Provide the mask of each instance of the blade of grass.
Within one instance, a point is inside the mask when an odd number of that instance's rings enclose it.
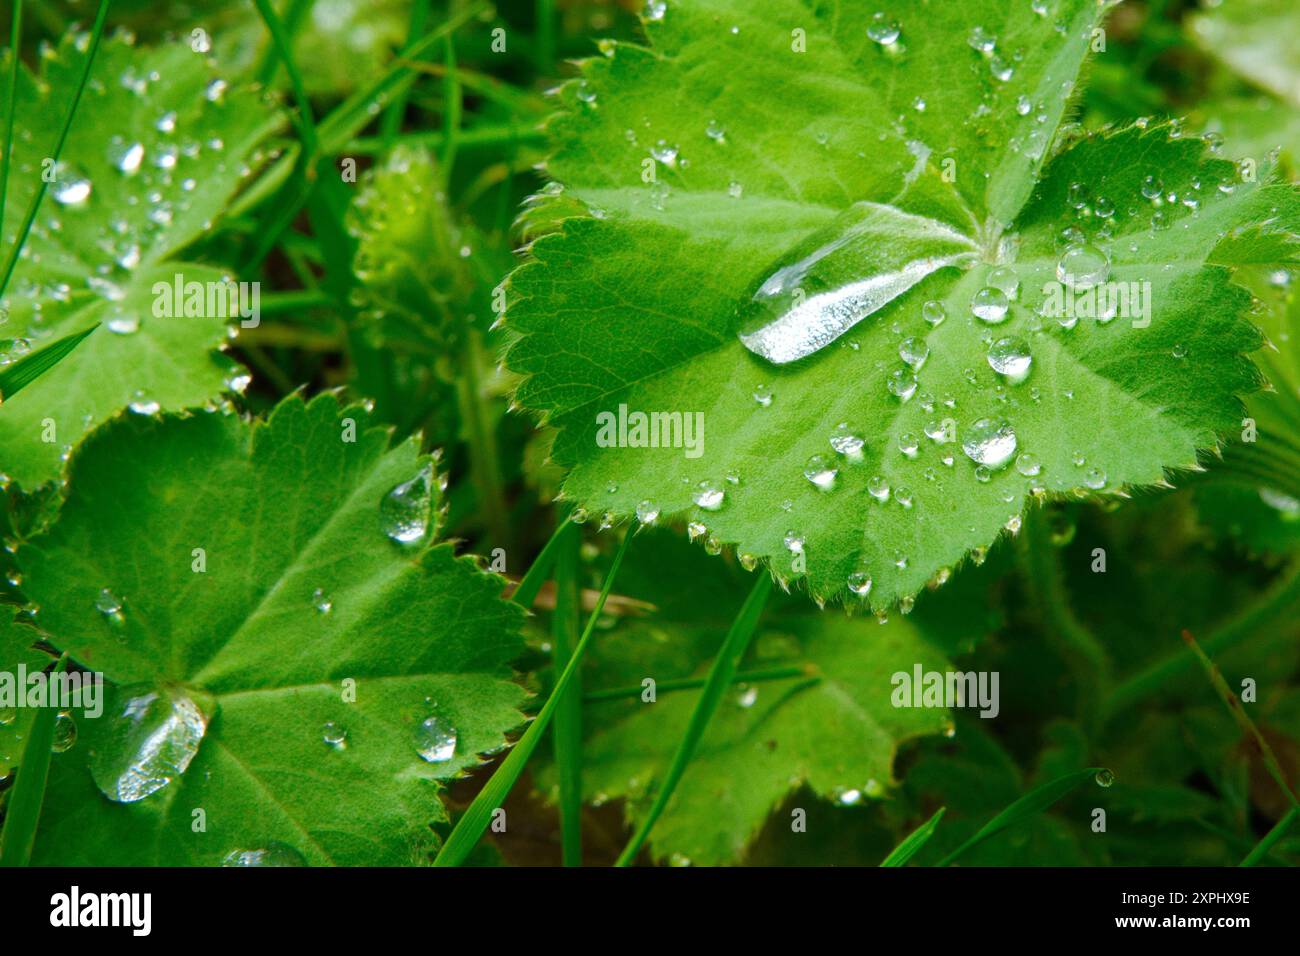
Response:
[[[434,862],[435,866],[459,866],[474,848],[489,823],[494,810],[503,803],[546,730],[565,691],[577,671],[601,614],[633,535],[630,529],[617,550],[605,579],[599,599],[570,658],[546,702],[520,739],[479,793],[456,825]]]
[[[815,671],[806,664],[745,671],[739,671],[733,675],[732,684],[761,682],[794,678],[815,676]],[[610,688],[593,691],[584,695],[584,700],[589,703],[618,699],[639,697],[646,689],[640,685],[631,685],[626,687]],[[688,689],[697,689],[706,685],[707,677],[691,677],[658,681],[655,685],[656,693]]]
[[[444,41],[444,64],[446,72],[444,90],[443,130],[445,137],[439,158],[445,184],[450,184],[457,150],[460,128],[462,121],[463,93],[457,66],[454,39],[449,34]]]
[[[87,83],[103,31],[109,0],[100,0],[82,73],[76,90],[66,113],[54,148],[49,156],[56,168],[78,106]],[[16,240],[9,253],[0,277],[0,299],[4,295],[17,264],[19,256],[29,234],[49,183],[41,176],[39,185],[30,203]],[[17,98],[17,88],[11,91],[11,102]]]
[[[561,830],[562,862],[564,866],[580,866],[582,857],[581,828],[581,751],[582,745],[581,722],[582,697],[581,672],[577,672],[562,696],[554,717],[553,744],[559,782],[559,803]],[[580,607],[578,565],[581,537],[578,527],[567,522],[555,563],[556,605],[552,616],[553,672],[559,674],[572,656],[578,640]]]
[[[1257,603],[1218,628],[1203,644],[1207,653],[1215,654],[1228,650],[1255,634],[1263,635],[1275,632],[1293,633],[1300,616],[1300,562],[1295,562]],[[1107,702],[1107,719],[1112,718],[1145,699],[1160,692],[1170,680],[1194,665],[1196,656],[1185,648],[1181,648],[1168,657],[1142,670],[1115,687]]]
[[[1005,829],[1045,810],[1089,778],[1096,780],[1099,774],[1110,773],[1105,768],[1095,767],[1072,772],[1038,787],[1015,801],[989,821],[974,835],[940,861],[939,866],[946,866],[968,850]]]
[[[761,572],[735,619],[711,667],[706,684],[697,702],[687,727],[647,815],[616,861],[615,866],[622,867],[629,865],[637,856],[683,775],[724,693],[731,683],[741,659],[750,642],[771,590],[772,582],[770,575]]]
[[[51,758],[57,707],[40,707],[31,726],[8,805],[3,831],[0,835],[0,867],[26,867],[30,861],[46,788]],[[68,662],[65,654],[55,666],[53,673],[62,673]]]
[[[1239,867],[1251,867],[1258,864],[1282,838],[1300,815],[1300,807],[1293,806],[1269,831],[1240,863]]]
[[[404,119],[409,92],[408,87],[398,91],[383,118],[381,126],[381,138],[384,144],[385,151],[391,147]],[[406,46],[409,47],[415,43],[424,30],[429,18],[431,0],[414,0],[410,9]]]
[[[254,0],[255,5],[272,39],[273,45],[284,64],[290,80],[291,90],[298,110],[295,125],[305,148],[310,153],[315,153],[317,148],[317,136],[313,114],[302,77],[292,53],[292,41],[289,33],[268,0]]]
[[[265,52],[257,70],[256,79],[263,87],[269,87],[274,80],[280,63],[281,51],[280,46],[273,42]],[[286,34],[291,40],[296,36],[304,18],[314,4],[314,0],[293,0],[283,21]]]
[[[80,332],[70,334],[43,348],[0,370],[0,403],[4,402],[65,358],[69,354],[87,337],[99,327],[97,322],[95,325]]]
[[[311,193],[315,177],[302,175],[307,170],[314,171],[323,156],[331,156],[340,151],[350,139],[370,122],[370,104],[404,82],[410,83],[411,64],[404,59],[417,56],[475,16],[484,8],[484,4],[475,4],[465,8],[403,52],[374,83],[350,96],[319,123],[314,125],[315,150],[299,149],[294,157],[284,157],[266,173],[267,177],[284,179],[284,185],[268,203],[275,212],[269,223],[263,225],[256,245],[244,263],[240,273],[248,274],[259,268],[299,213]],[[296,174],[285,177],[283,164],[291,164]]]
[[[0,157],[0,245],[3,245],[3,227],[7,193],[7,186],[11,160],[14,125],[18,95],[18,83],[21,59],[19,55],[21,35],[22,0],[15,0],[11,24],[11,36],[9,49],[11,54],[11,70],[9,82],[9,101],[6,122],[3,157]]]
[[[901,842],[881,863],[880,867],[902,867],[929,841],[942,817],[946,811],[946,807],[941,807],[931,818],[920,826]]]
[[[1259,750],[1266,769],[1293,806],[1300,806],[1300,801],[1292,790],[1271,747],[1242,707],[1241,702],[1226,682],[1218,668],[1196,641],[1189,631],[1183,630],[1181,637],[1193,652],[1206,673],[1212,685],[1227,707],[1242,733],[1253,740]]]
[[[526,609],[531,608],[538,594],[545,583],[555,562],[557,554],[563,540],[564,529],[571,523],[567,518],[561,522],[535,559],[512,593],[510,600]]]

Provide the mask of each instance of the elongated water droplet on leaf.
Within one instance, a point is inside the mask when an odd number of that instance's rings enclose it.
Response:
[[[207,727],[207,717],[191,696],[177,688],[157,689],[142,685],[117,689],[108,708],[109,724],[95,744],[90,761],[91,774],[100,790],[112,801],[127,803],[139,801],[166,786],[183,774],[196,754]]]
[[[940,268],[958,265],[974,257],[974,244],[951,228],[934,220],[905,213],[891,206],[857,202],[828,225],[797,245],[769,270],[749,302],[742,308],[738,330],[742,343],[754,353],[776,364],[796,361],[817,352]]]
[[[380,523],[383,531],[391,540],[404,544],[412,544],[418,542],[428,534],[430,524],[433,471],[431,463],[426,463],[415,477],[396,486],[387,493],[380,503]]]

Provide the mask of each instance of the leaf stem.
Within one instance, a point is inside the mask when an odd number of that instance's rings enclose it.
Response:
[[[710,670],[706,683],[693,711],[690,720],[652,804],[638,828],[617,859],[615,866],[626,867],[635,859],[674,792],[727,688],[732,682],[740,660],[749,644],[771,590],[773,580],[769,574],[760,572],[750,593],[733,622]]]
[[[628,547],[634,535],[630,529],[615,554],[595,607],[571,656],[546,702],[526,731],[459,820],[434,862],[433,866],[456,866],[462,864],[486,829],[495,809],[501,806],[530,758],[554,714],[565,691],[577,671],[591,639]]]

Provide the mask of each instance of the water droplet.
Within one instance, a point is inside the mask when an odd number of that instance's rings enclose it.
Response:
[[[660,139],[656,143],[650,150],[651,155],[659,162],[671,167],[677,164],[679,152],[679,147],[673,144],[669,144],[666,140]]]
[[[429,533],[432,500],[433,466],[431,462],[426,462],[414,478],[394,486],[381,500],[379,508],[380,527],[384,534],[392,540],[402,544],[412,544],[420,541]]]
[[[721,124],[716,120],[711,120],[707,125],[705,131],[707,137],[715,142],[720,143],[725,142],[725,131]]]
[[[138,172],[143,162],[145,151],[143,145],[137,142],[129,144],[116,137],[110,143],[108,154],[108,158],[114,167],[127,176],[133,176]]]
[[[312,606],[322,615],[330,613],[333,609],[333,603],[332,598],[320,587],[314,589],[312,596]]]
[[[1091,489],[1098,490],[1102,488],[1106,485],[1107,477],[1105,471],[1096,467],[1092,467],[1086,474],[1084,480],[1085,485]]]
[[[423,760],[432,763],[443,763],[453,758],[458,738],[455,728],[435,714],[423,720],[417,725],[414,736],[415,747],[418,754]]]
[[[570,514],[570,522],[580,525],[586,522],[589,516],[587,510],[581,507],[575,507]]]
[[[1094,778],[1097,785],[1104,788],[1108,788],[1113,785],[1115,779],[1113,772],[1105,768],[1101,768],[1096,774]]]
[[[748,552],[739,554],[739,562],[744,570],[748,571],[752,571],[758,566],[758,558],[754,555]]]
[[[64,711],[58,713],[55,720],[51,750],[55,753],[65,753],[75,745],[77,738],[77,729],[74,719],[69,712]]]
[[[663,20],[666,14],[667,4],[664,0],[646,0],[643,10],[643,17],[648,21],[655,22],[659,22]]]
[[[925,321],[933,326],[937,326],[941,324],[947,316],[946,309],[942,302],[935,300],[930,300],[925,302],[922,308],[922,315]]]
[[[739,688],[736,698],[736,703],[740,708],[748,709],[752,707],[756,702],[758,695],[758,688],[751,685]]]
[[[930,353],[929,347],[925,340],[914,337],[908,337],[901,342],[899,348],[899,355],[902,360],[913,369],[919,371],[924,364]]]
[[[910,399],[917,389],[918,381],[914,372],[909,368],[902,368],[894,370],[887,378],[886,382],[889,392],[904,402]]]
[[[836,426],[829,440],[831,447],[837,452],[853,462],[861,459],[865,441],[862,436],[854,432],[847,422],[841,422]]]
[[[970,32],[967,39],[968,45],[973,49],[984,54],[992,53],[996,45],[996,37],[988,33],[983,26],[976,25]]]
[[[902,212],[889,206],[858,202],[796,246],[773,266],[743,308],[737,334],[747,349],[775,364],[792,362],[817,352],[940,268],[973,258],[971,241],[947,227]],[[909,236],[910,242],[901,244],[882,241],[887,237]]]
[[[1104,252],[1094,246],[1085,244],[1072,247],[1066,250],[1058,262],[1056,271],[1057,279],[1076,291],[1087,290],[1105,282],[1109,274],[1109,261]]]
[[[93,188],[91,181],[86,177],[63,170],[58,176],[50,191],[56,202],[65,207],[77,208],[85,205],[91,195]]]
[[[872,17],[867,29],[867,34],[870,39],[883,46],[894,44],[898,41],[901,31],[899,23],[882,12],[875,12]]]
[[[914,434],[908,432],[900,435],[898,441],[898,448],[907,458],[911,459],[916,457],[919,449],[919,442],[917,438]]]
[[[303,855],[293,848],[277,841],[269,841],[264,848],[233,851],[225,857],[222,866],[227,867],[251,868],[256,867],[304,867],[308,865]]]
[[[1015,463],[1015,467],[1018,473],[1026,477],[1034,477],[1040,474],[1042,467],[1038,457],[1031,452],[1023,452],[1017,456]]]
[[[893,495],[894,500],[905,509],[909,509],[913,506],[914,498],[910,489],[904,486],[900,485],[894,488]]]
[[[987,355],[987,361],[994,371],[1005,376],[1013,382],[1023,381],[1028,375],[1032,362],[1032,358],[1027,344],[1023,339],[1016,337],[1003,337],[992,344]]]
[[[764,384],[760,384],[754,387],[752,395],[753,399],[762,407],[766,407],[770,406],[773,400],[773,393],[770,387]]]
[[[728,190],[728,194],[731,198],[740,199],[743,193],[743,185],[735,181],[729,183]]]
[[[123,603],[109,588],[102,588],[95,599],[95,608],[111,625],[120,626],[125,622]]]
[[[793,530],[788,530],[783,537],[783,545],[792,553],[802,553],[805,545],[805,540],[803,535]]]
[[[324,722],[322,732],[323,743],[336,750],[346,750],[348,739],[348,732],[339,724],[333,720]]]
[[[835,486],[838,468],[834,463],[821,454],[815,454],[808,459],[803,470],[804,477],[822,491],[832,490]]]
[[[1015,300],[1018,295],[1020,284],[1019,276],[1013,266],[997,266],[989,272],[985,280],[987,285],[1000,290],[1011,300]]]
[[[645,499],[638,503],[636,507],[636,517],[642,524],[647,525],[653,524],[657,519],[660,513],[659,507],[653,500]]]
[[[708,511],[717,511],[722,507],[725,497],[725,490],[721,484],[714,480],[707,479],[700,482],[692,497],[695,504]]]
[[[206,730],[207,719],[197,704],[179,688],[155,689],[143,686],[117,689],[108,727],[90,755],[90,770],[97,786],[111,800],[124,803],[136,802],[163,788],[185,772],[195,755]]]
[[[1149,175],[1144,178],[1140,187],[1141,192],[1144,197],[1150,200],[1159,200],[1163,193],[1163,183],[1159,178],[1153,175]]]
[[[1012,426],[1006,420],[984,418],[973,423],[966,429],[966,436],[962,444],[963,451],[974,463],[993,469],[1000,468],[1008,462],[1016,450],[1017,440]]]
[[[979,290],[971,300],[971,312],[978,318],[987,323],[994,324],[1004,321],[1007,315],[1009,307],[1009,300],[1005,292],[1000,289],[989,286]]]
[[[848,577],[847,586],[851,592],[860,597],[865,597],[869,594],[873,583],[871,575],[866,570],[860,570],[852,572]]]
[[[1174,358],[1179,359],[1185,358],[1187,354],[1187,347],[1180,343],[1174,345],[1171,352]]]

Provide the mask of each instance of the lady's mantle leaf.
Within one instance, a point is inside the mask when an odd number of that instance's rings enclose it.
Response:
[[[0,112],[17,96],[16,131],[6,209],[4,255],[17,239],[17,226],[44,177],[53,177],[1,306],[8,314],[0,329],[0,361],[100,322],[104,326],[58,366],[4,405],[0,415],[0,470],[28,489],[58,476],[62,454],[94,426],[124,407],[175,409],[209,403],[232,384],[235,365],[217,352],[236,313],[218,306],[158,317],[154,283],[219,283],[223,272],[211,267],[173,261],[179,252],[208,231],[256,160],[255,149],[276,124],[275,114],[251,90],[228,87],[184,41],[146,52],[119,38],[102,42],[58,165],[47,160],[58,131],[51,119],[66,109],[83,71],[88,37],[71,35],[42,59],[40,77],[20,69],[17,92],[7,89],[9,67],[0,70]]]
[[[56,759],[36,857],[88,864],[217,864],[233,853],[286,845],[310,864],[397,864],[417,861],[433,840],[426,823],[443,818],[437,784],[474,765],[520,722],[524,691],[510,680],[509,663],[521,649],[519,610],[499,599],[500,581],[433,540],[439,505],[436,476],[411,441],[389,450],[385,431],[365,428],[364,413],[324,395],[310,403],[286,399],[263,426],[213,412],[186,419],[128,416],[89,438],[71,461],[68,498],[55,528],[18,551],[28,596],[39,606],[38,623],[50,642],[115,685],[102,719],[83,719],[78,747]],[[134,796],[148,774],[121,773],[124,733],[162,719],[164,700],[175,701],[173,731],[202,732],[196,753],[179,778],[137,801],[112,802],[101,790]],[[141,716],[134,726],[118,717],[128,709]],[[200,809],[206,830],[194,827]]]
[[[1259,249],[1246,227],[1297,232],[1297,196],[1289,188],[1267,185],[1267,170],[1204,159],[1200,140],[1181,139],[1168,126],[1071,139],[1058,130],[1084,56],[1105,37],[1099,31],[1105,4],[1068,0],[1048,4],[888,3],[814,8],[780,1],[761,10],[739,0],[680,0],[647,25],[652,49],[619,48],[584,65],[583,77],[562,93],[567,111],[552,123],[556,150],[550,168],[567,204],[586,203],[592,218],[571,218],[534,246],[507,289],[507,321],[520,337],[507,355],[513,369],[524,375],[517,399],[561,428],[553,454],[570,471],[564,491],[591,511],[630,514],[644,501],[663,514],[686,514],[719,542],[767,560],[783,579],[804,576],[811,594],[861,601],[865,574],[875,582],[865,600],[878,609],[914,592],[1019,519],[1034,492],[1113,491],[1164,480],[1166,468],[1195,467],[1199,451],[1240,420],[1239,394],[1259,383],[1244,353],[1261,339],[1242,318],[1250,297],[1229,276]],[[768,317],[780,327],[819,296],[853,314],[814,316],[790,355],[746,346],[757,293],[776,284],[787,294]],[[855,210],[876,210],[870,218],[926,225],[862,243]],[[884,296],[836,296],[825,290],[907,272]],[[1098,283],[1125,297],[1123,312],[1066,296]],[[682,428],[638,431],[632,413],[679,413]],[[801,282],[767,284],[823,249]]]

